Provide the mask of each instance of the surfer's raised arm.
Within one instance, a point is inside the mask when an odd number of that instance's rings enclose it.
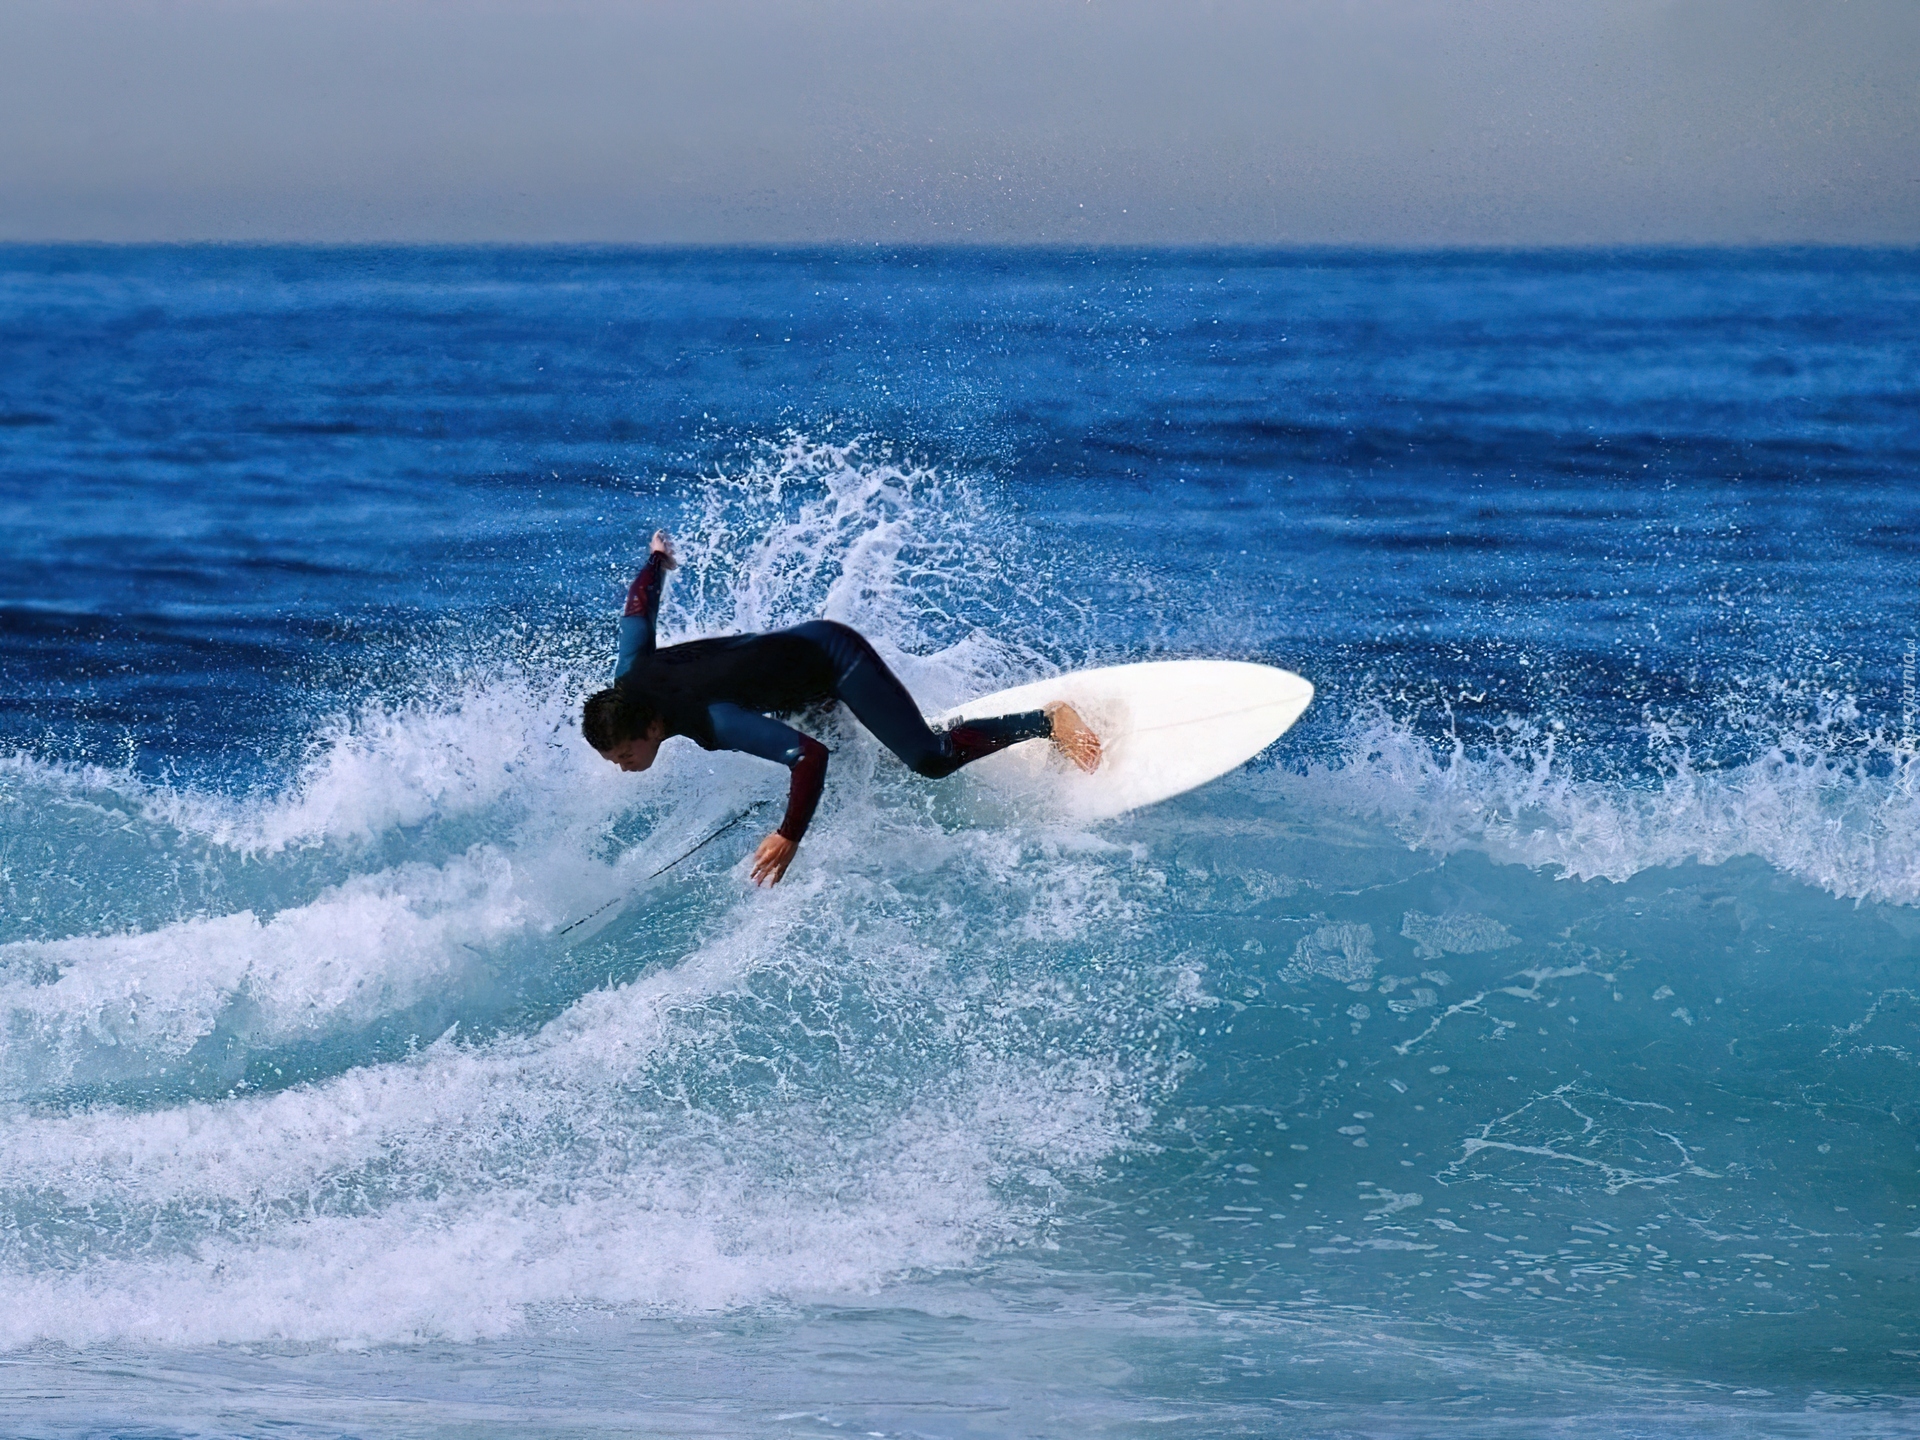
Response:
[[[656,622],[666,571],[678,568],[670,537],[665,530],[657,530],[651,538],[649,558],[630,586],[620,623],[617,657],[613,678],[617,681],[626,674],[638,657],[654,651]]]

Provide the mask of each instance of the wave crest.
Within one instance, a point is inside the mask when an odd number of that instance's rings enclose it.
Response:
[[[1316,762],[1289,782],[1300,795],[1343,812],[1384,822],[1407,844],[1443,853],[1472,848],[1502,862],[1557,869],[1576,878],[1621,881],[1650,868],[1693,862],[1712,865],[1749,855],[1842,898],[1920,904],[1920,762],[1885,743],[1839,742],[1817,731],[1784,731],[1750,760],[1727,766],[1700,765],[1669,731],[1650,725],[1646,737],[1656,763],[1644,780],[1582,777],[1553,737],[1524,732],[1508,743],[1469,747],[1456,736],[1428,737],[1378,704],[1365,707],[1346,727],[1337,760]]]

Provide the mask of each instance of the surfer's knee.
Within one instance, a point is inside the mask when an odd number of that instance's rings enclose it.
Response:
[[[956,756],[937,750],[931,750],[911,761],[910,767],[916,775],[930,779],[942,779],[950,775],[965,762]]]

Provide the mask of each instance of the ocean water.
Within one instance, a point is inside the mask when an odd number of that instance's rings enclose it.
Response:
[[[1875,252],[1577,254],[427,251],[0,248],[0,1432],[10,1436],[886,1435],[891,1436],[1887,1436],[1920,1433],[1920,723],[1920,254]],[[623,586],[661,524],[681,541],[662,621],[668,640],[831,615],[868,632],[930,709],[1064,668],[1162,656],[1255,659],[1306,673],[1320,695],[1296,731],[1228,780],[1089,829],[983,811],[967,782],[915,780],[840,715],[810,720],[836,750],[825,803],[785,885],[756,892],[743,870],[785,779],[765,763],[672,746],[651,774],[617,775],[577,739],[577,702],[606,674]]]

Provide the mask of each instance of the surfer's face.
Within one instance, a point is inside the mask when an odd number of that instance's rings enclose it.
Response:
[[[607,750],[601,752],[605,758],[626,772],[644,771],[651,767],[665,738],[664,726],[656,721],[644,736],[622,742]]]

